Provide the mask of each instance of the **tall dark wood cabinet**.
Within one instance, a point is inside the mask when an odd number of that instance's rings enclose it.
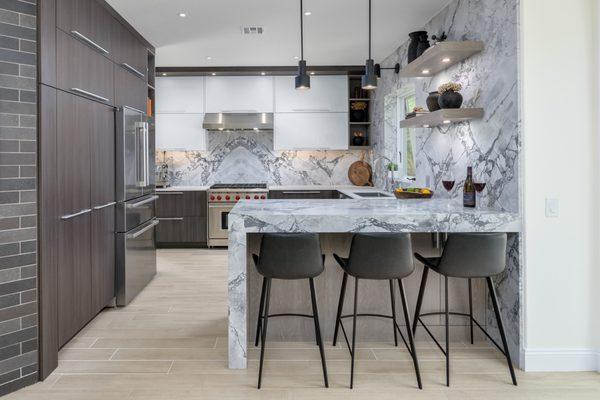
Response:
[[[147,79],[150,75],[147,66],[149,55],[155,49],[103,0],[45,0],[38,2],[39,38],[40,47],[38,67],[39,103],[39,158],[38,167],[40,206],[39,210],[40,378],[45,379],[58,365],[58,350],[115,298],[116,239],[115,234],[115,108],[126,105],[145,111],[148,94]]]

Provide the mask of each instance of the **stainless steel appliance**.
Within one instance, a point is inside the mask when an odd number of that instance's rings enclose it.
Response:
[[[263,200],[268,198],[268,190],[266,184],[263,183],[259,184],[216,184],[211,187],[208,192],[208,222],[209,226],[208,235],[208,247],[228,246],[228,215],[237,202],[242,200],[247,201]]]
[[[156,262],[155,227],[159,222],[155,215],[155,203],[158,198],[155,194],[155,168],[154,153],[155,149],[153,133],[150,129],[144,112],[128,107],[122,107],[117,112],[117,164],[116,168],[117,216],[116,226],[117,234],[117,252],[116,289],[118,306],[125,306],[152,280],[156,273]]]
[[[259,113],[255,112],[241,113],[206,113],[203,122],[203,128],[209,131],[273,131],[274,127],[274,113]]]

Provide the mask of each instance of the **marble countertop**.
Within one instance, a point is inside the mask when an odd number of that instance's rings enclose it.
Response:
[[[254,224],[257,231],[267,231],[259,227],[271,225],[274,231],[305,231],[328,232],[379,231],[438,232],[490,232],[494,231],[521,232],[521,219],[518,214],[484,208],[471,209],[454,200],[442,199],[413,200],[380,199],[304,200],[268,200],[257,202],[239,202],[229,214],[246,220],[245,226],[248,230]]]
[[[169,186],[171,187],[163,188],[156,188],[156,192],[160,192],[185,191],[204,191],[208,190],[211,186]]]

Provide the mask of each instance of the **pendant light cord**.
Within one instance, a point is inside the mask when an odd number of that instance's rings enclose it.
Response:
[[[372,39],[371,24],[372,19],[371,12],[371,0],[369,0],[369,13],[368,11],[369,17],[369,59],[371,59],[371,43]]]
[[[300,0],[300,21],[301,41],[301,60],[304,60],[303,51],[303,0]]]

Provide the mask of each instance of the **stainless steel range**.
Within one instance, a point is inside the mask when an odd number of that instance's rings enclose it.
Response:
[[[266,183],[254,184],[220,184],[212,185],[208,192],[208,222],[209,226],[208,235],[208,247],[228,246],[228,214],[238,201],[250,201],[263,200],[268,198],[268,191]]]

